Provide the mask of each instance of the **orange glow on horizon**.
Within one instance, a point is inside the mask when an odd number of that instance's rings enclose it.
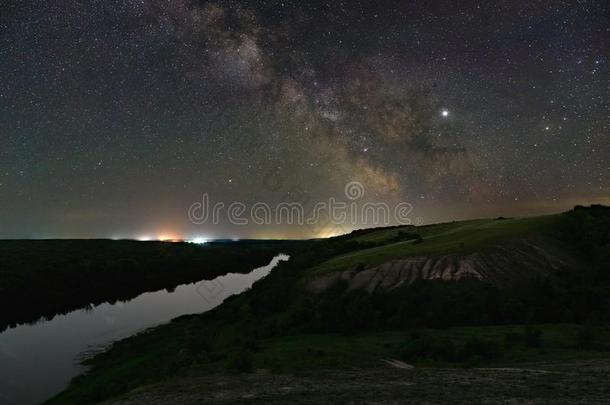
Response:
[[[165,233],[161,233],[157,236],[157,240],[166,242],[170,242],[181,241],[182,237],[172,232],[163,232]]]

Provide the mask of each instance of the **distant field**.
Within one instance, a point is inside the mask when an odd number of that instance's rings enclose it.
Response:
[[[423,242],[417,243],[412,240],[384,244],[380,246],[367,249],[359,250],[334,257],[315,267],[311,273],[321,273],[339,270],[357,266],[361,264],[368,265],[374,265],[401,258],[433,254],[465,253],[479,250],[492,243],[500,240],[537,235],[544,235],[548,228],[554,224],[558,217],[557,214],[539,217],[511,219],[491,219],[473,220],[414,227],[395,228],[368,233],[349,239],[358,242],[367,242],[384,243],[396,237],[401,230],[407,230],[421,235]]]

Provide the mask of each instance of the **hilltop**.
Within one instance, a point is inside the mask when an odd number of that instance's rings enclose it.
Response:
[[[498,287],[507,287],[525,283],[536,278],[553,278],[563,271],[585,265],[577,255],[567,253],[566,243],[553,238],[548,230],[553,228],[562,217],[556,215],[521,219],[507,219],[503,218],[457,222],[416,228],[412,227],[366,232],[356,232],[353,237],[346,237],[347,242],[361,244],[366,247],[333,257],[311,269],[309,287],[311,291],[321,292],[338,282],[346,282],[348,290],[363,289],[370,293],[379,290],[393,290],[406,285],[411,285],[420,280],[457,280],[472,278],[490,283]]]

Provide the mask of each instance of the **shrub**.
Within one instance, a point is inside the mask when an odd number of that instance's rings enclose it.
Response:
[[[504,348],[509,349],[522,342],[523,340],[523,335],[515,331],[510,331],[505,333],[504,338]]]
[[[431,361],[450,362],[454,361],[455,355],[455,344],[450,339],[442,339],[430,336],[421,336],[418,334],[414,334],[415,336],[408,340],[401,350],[400,356],[403,360],[414,361]]]
[[[252,356],[247,350],[242,350],[231,355],[228,360],[227,365],[228,370],[242,372],[251,372],[253,369],[253,363]]]
[[[597,333],[597,319],[595,315],[591,314],[587,319],[581,326],[578,331],[577,340],[577,344],[578,348],[585,349],[594,349],[594,341]]]
[[[530,325],[526,325],[524,329],[524,338],[525,344],[529,347],[537,348],[541,348],[543,344],[542,335],[541,331],[535,328]]]
[[[477,364],[482,360],[491,361],[501,357],[502,352],[499,343],[493,340],[476,337],[473,337],[466,341],[457,354],[457,358],[460,362],[468,364]]]

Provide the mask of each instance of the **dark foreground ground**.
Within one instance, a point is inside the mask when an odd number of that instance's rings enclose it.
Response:
[[[450,368],[406,369],[383,364],[373,369],[356,369],[345,371],[319,372],[314,375],[271,374],[260,370],[252,374],[213,376],[191,379],[180,379],[138,389],[121,398],[105,403],[118,405],[145,404],[243,404],[247,403],[278,404],[437,404],[610,404],[610,359],[555,363],[529,363],[519,368],[474,368],[470,369]]]

